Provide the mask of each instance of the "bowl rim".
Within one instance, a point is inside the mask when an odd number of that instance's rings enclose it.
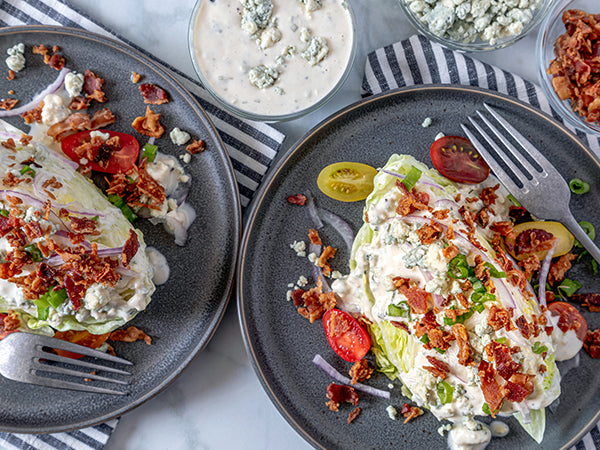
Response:
[[[330,100],[339,91],[346,81],[350,74],[354,65],[357,49],[357,27],[356,18],[351,3],[347,0],[336,0],[348,11],[351,21],[351,44],[350,53],[344,71],[332,89],[322,97],[314,103],[301,110],[292,113],[271,115],[254,113],[231,104],[218,93],[216,91],[208,81],[200,67],[197,60],[194,49],[194,30],[199,11],[202,5],[205,0],[196,0],[188,25],[188,49],[194,70],[201,84],[222,107],[230,113],[243,118],[268,123],[282,122],[297,119],[318,109]]]
[[[575,128],[580,131],[600,135],[600,122],[593,123],[586,120],[572,109],[568,100],[561,101],[553,88],[551,81],[552,77],[546,74],[546,70],[551,59],[548,54],[550,48],[554,49],[554,42],[549,42],[551,39],[550,33],[562,15],[563,11],[571,4],[578,0],[558,0],[553,6],[541,25],[538,34],[536,42],[536,54],[538,81],[544,94],[550,105],[559,115],[562,119]],[[553,41],[557,39],[553,37]]]
[[[451,49],[464,52],[481,52],[497,50],[504,48],[515,43],[533,31],[536,27],[540,25],[547,15],[555,0],[541,0],[540,6],[533,12],[533,17],[525,26],[520,34],[513,36],[503,38],[496,44],[492,45],[478,38],[474,43],[466,43],[453,40],[439,36],[431,32],[427,26],[410,10],[407,0],[398,0],[398,2],[413,26],[420,32],[430,39],[435,41]]]

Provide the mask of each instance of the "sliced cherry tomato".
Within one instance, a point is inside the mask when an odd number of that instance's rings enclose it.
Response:
[[[570,329],[574,330],[578,338],[582,341],[584,341],[588,327],[586,320],[576,308],[568,302],[557,301],[548,304],[548,308],[552,315],[559,316],[558,327],[565,333]]]
[[[355,362],[361,360],[368,352],[371,346],[371,341],[369,335],[356,319],[346,312],[338,309],[329,309],[323,316],[323,324],[327,340],[332,349],[343,359],[350,362]]]
[[[373,189],[373,178],[377,174],[377,170],[372,167],[365,164],[352,162],[338,162],[326,166],[320,173],[317,180],[318,187],[323,193],[332,198],[338,200],[348,202],[363,200],[370,194]]]
[[[108,134],[112,137],[119,136],[119,149],[115,150],[108,162],[104,167],[93,161],[88,162],[85,166],[89,166],[93,170],[112,174],[126,172],[134,165],[138,158],[139,152],[139,144],[135,137],[125,133],[118,132],[107,130],[97,130]],[[68,136],[62,140],[61,145],[62,151],[72,160],[80,163],[81,158],[74,150],[84,143],[90,141],[90,135],[91,131],[83,131]]]
[[[95,335],[84,330],[80,331],[71,330],[63,332],[56,331],[54,337],[60,339],[94,349],[100,347],[109,337],[111,333],[107,333],[99,335]],[[84,355],[57,349],[55,349],[56,353],[62,356],[74,358],[80,358]]]
[[[474,184],[482,182],[489,176],[490,168],[473,146],[469,140],[463,137],[457,136],[445,136],[432,143],[430,150],[430,156],[433,164],[438,171],[444,176],[449,179],[457,182]]]

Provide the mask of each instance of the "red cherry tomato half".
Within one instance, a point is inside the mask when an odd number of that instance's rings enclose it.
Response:
[[[489,176],[490,168],[468,139],[458,136],[445,136],[432,143],[430,150],[430,156],[433,164],[438,171],[444,176],[449,179],[457,182],[474,184],[482,182]]]
[[[323,314],[323,324],[327,340],[332,349],[343,359],[350,362],[355,362],[361,360],[368,352],[371,346],[371,341],[369,335],[356,319],[346,312],[338,309],[330,309]]]
[[[548,308],[552,315],[559,316],[558,326],[564,333],[573,328],[579,340],[584,341],[588,327],[586,320],[574,306],[566,302],[558,301],[548,304]]]
[[[106,130],[98,130],[104,133],[108,133],[110,137],[119,136],[119,148],[112,155],[105,167],[100,166],[98,163],[91,161],[86,164],[93,170],[113,174],[126,172],[136,163],[139,153],[139,145],[135,137],[125,133]],[[90,135],[91,131],[82,131],[66,137],[62,140],[61,145],[62,151],[71,159],[79,163],[81,158],[74,150],[84,143],[90,141]]]

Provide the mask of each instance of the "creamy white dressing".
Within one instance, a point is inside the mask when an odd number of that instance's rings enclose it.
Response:
[[[492,434],[489,428],[484,424],[478,421],[471,420],[454,425],[448,434],[448,445],[451,450],[481,450],[485,449],[491,440]]]
[[[280,33],[280,40],[274,41],[272,33],[263,33],[263,39],[257,43],[241,25],[240,11],[242,7],[239,0],[202,1],[196,20],[193,33],[193,46],[197,63],[209,86],[217,95],[237,108],[255,114],[271,116],[284,115],[304,110],[322,99],[336,86],[342,77],[351,58],[353,46],[353,20],[344,0],[322,0],[322,7],[310,12],[297,0],[273,0],[272,22]],[[327,56],[316,65],[312,65],[301,55],[307,46],[302,31],[307,29],[312,36],[325,39],[328,50]],[[249,81],[249,72],[259,66],[274,68],[279,73],[273,86],[258,88]]]
[[[166,258],[159,250],[154,247],[146,247],[146,252],[153,270],[153,281],[155,285],[160,285],[164,284],[168,280],[170,273],[170,269]]]
[[[558,321],[558,316],[553,316],[556,320],[552,334],[552,340],[555,346],[555,356],[557,361],[565,361],[570,359],[577,355],[583,346],[583,342],[578,338],[575,331],[571,329],[564,333],[556,324]]]

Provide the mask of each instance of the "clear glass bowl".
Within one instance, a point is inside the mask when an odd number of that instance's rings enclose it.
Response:
[[[231,113],[241,117],[253,120],[265,122],[277,122],[293,120],[316,110],[321,107],[333,97],[343,85],[351,70],[354,62],[357,47],[356,36],[356,19],[349,1],[336,0],[344,5],[348,11],[351,21],[350,52],[343,71],[332,89],[319,98],[315,98],[313,103],[302,109],[287,113],[275,114],[268,114],[258,113],[246,108],[242,108],[232,103],[221,95],[209,81],[202,68],[195,51],[196,42],[195,33],[196,25],[203,2],[208,0],[197,0],[190,19],[188,33],[188,42],[189,50],[194,69],[201,83],[210,93],[222,107]],[[215,41],[218,42],[219,36],[215,36]],[[249,88],[253,87],[248,82]],[[295,0],[294,3],[300,3]]]
[[[452,49],[467,52],[475,52],[495,50],[511,45],[521,39],[539,25],[546,16],[553,3],[554,0],[542,0],[538,8],[534,10],[531,20],[525,24],[519,34],[507,36],[497,39],[494,43],[487,42],[479,37],[472,42],[466,42],[454,39],[448,36],[440,36],[431,31],[429,26],[418,14],[410,8],[409,3],[416,0],[398,0],[400,5],[410,21],[419,31],[430,39]],[[422,1],[418,4],[424,5],[428,2]]]
[[[562,15],[565,10],[572,9],[580,9],[589,13],[600,14],[600,0],[559,0],[551,10],[541,26],[539,32],[536,45],[536,58],[539,83],[550,104],[566,122],[579,130],[590,133],[600,134],[600,124],[587,121],[572,109],[570,100],[560,100],[552,85],[552,76],[546,73],[551,61],[555,58],[554,45],[558,37],[566,32],[565,26],[562,21]]]

